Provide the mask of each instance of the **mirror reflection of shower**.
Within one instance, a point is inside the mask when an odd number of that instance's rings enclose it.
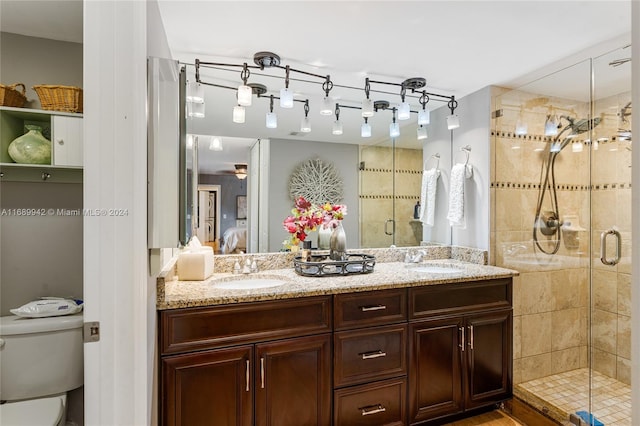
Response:
[[[563,149],[572,143],[573,138],[579,135],[590,131],[601,123],[603,117],[597,117],[590,119],[577,119],[567,115],[548,114],[545,124],[545,134],[555,133],[547,154],[541,165],[540,182],[533,229],[533,239],[536,247],[542,252],[549,255],[556,254],[560,248],[561,238],[560,230],[563,224],[560,218],[560,208],[558,204],[555,171],[555,164],[557,157]],[[539,239],[539,234],[549,237],[554,237],[552,248],[544,248]],[[550,207],[544,210],[545,197],[549,199]],[[553,125],[557,126],[555,132],[550,131]]]

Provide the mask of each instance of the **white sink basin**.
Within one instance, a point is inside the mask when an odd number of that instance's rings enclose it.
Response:
[[[214,284],[215,288],[224,289],[235,289],[240,290],[257,289],[273,287],[276,287],[287,283],[287,281],[281,279],[252,277],[241,277],[227,280],[220,282]]]
[[[462,270],[458,268],[442,266],[434,265],[419,265],[415,266],[408,267],[411,271],[419,273],[426,273],[433,274],[431,273],[440,274],[453,274],[462,272]]]

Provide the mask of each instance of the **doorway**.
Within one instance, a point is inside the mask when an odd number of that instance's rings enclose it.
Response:
[[[198,185],[198,216],[196,234],[203,245],[211,246],[216,254],[220,253],[220,209],[221,185]]]

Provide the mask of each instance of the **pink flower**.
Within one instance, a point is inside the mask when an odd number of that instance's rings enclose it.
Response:
[[[292,215],[285,218],[283,222],[283,227],[290,235],[289,239],[283,242],[286,248],[290,249],[306,239],[308,232],[315,231],[318,226],[330,227],[335,228],[339,221],[343,219],[347,212],[346,205],[334,205],[327,203],[321,206],[314,205],[303,197],[300,197],[294,201],[294,207],[291,211]]]

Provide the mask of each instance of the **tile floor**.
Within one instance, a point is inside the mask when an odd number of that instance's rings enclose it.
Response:
[[[539,410],[545,412],[557,421],[567,421],[570,414],[580,410],[589,411],[588,401],[589,395],[589,369],[583,368],[534,380],[514,386],[514,394]],[[592,404],[591,411],[595,417],[607,426],[631,426],[631,387],[607,376],[594,372],[592,380]]]
[[[461,420],[445,425],[446,426],[524,426],[523,424],[518,422],[502,411],[496,410],[489,412],[466,419]]]

